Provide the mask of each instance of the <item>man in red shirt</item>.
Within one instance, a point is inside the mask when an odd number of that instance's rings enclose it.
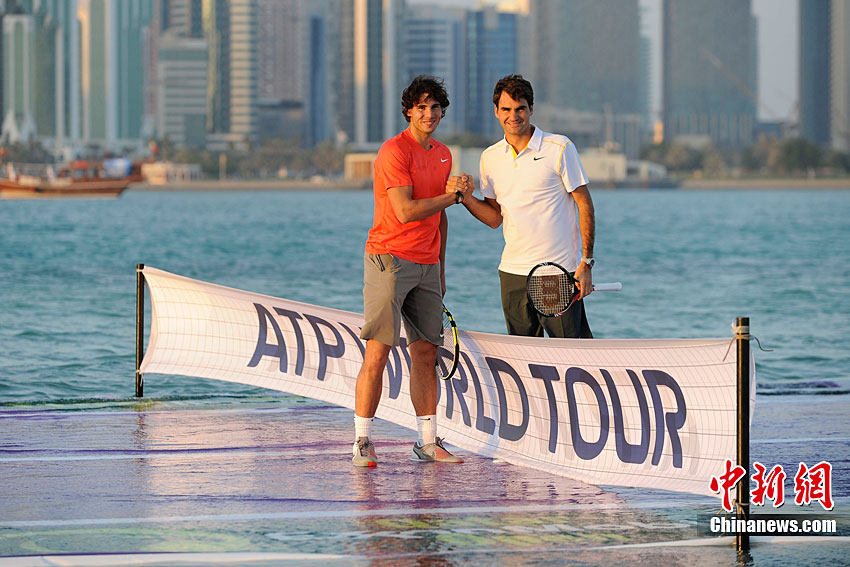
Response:
[[[381,398],[384,371],[391,348],[399,344],[400,326],[404,322],[411,360],[410,395],[417,417],[419,438],[413,448],[413,459],[424,461],[463,462],[446,450],[436,432],[436,413],[438,390],[436,371],[437,344],[441,344],[442,318],[442,297],[446,290],[444,267],[447,220],[444,209],[461,201],[472,191],[465,177],[449,177],[453,161],[448,147],[431,138],[450,103],[441,80],[420,75],[402,93],[402,112],[409,124],[408,128],[382,145],[374,164],[374,221],[365,247],[364,268],[364,303],[365,323],[360,336],[367,341],[363,364],[357,378],[355,394],[355,438],[353,464],[359,466],[375,466],[377,462],[374,446],[370,439],[372,422]]]

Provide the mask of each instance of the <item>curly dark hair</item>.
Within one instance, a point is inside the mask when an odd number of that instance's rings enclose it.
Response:
[[[402,112],[407,122],[411,122],[407,112],[420,102],[422,96],[426,94],[433,98],[441,105],[442,109],[441,117],[445,117],[447,107],[450,105],[447,93],[442,80],[432,76],[424,75],[418,75],[413,79],[408,87],[403,91],[401,100],[402,108]]]
[[[534,101],[533,89],[531,83],[519,74],[512,74],[504,77],[497,81],[494,89],[493,100],[494,105],[498,106],[499,100],[503,91],[507,93],[512,99],[518,101],[524,98],[527,102],[529,107],[533,107]]]

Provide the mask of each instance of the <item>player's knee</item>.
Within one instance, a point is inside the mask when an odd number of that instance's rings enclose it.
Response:
[[[426,363],[435,361],[437,353],[437,346],[426,340],[418,340],[408,345],[408,349],[411,356],[412,362]]]

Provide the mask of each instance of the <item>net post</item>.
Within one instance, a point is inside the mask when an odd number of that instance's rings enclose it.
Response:
[[[144,307],[145,303],[144,292],[145,283],[143,274],[144,264],[140,263],[136,265],[136,359],[135,382],[135,397],[143,397],[143,376],[140,371],[140,367],[142,362],[144,347]]]
[[[750,321],[749,317],[740,317],[736,319],[735,332],[735,340],[737,344],[737,415],[738,419],[737,428],[737,464],[745,469],[745,474],[737,486],[737,520],[749,520],[750,488],[750,455],[749,451],[750,395],[750,334],[749,329]],[[749,552],[750,545],[748,533],[737,533],[736,538],[736,549],[739,554],[744,554]]]

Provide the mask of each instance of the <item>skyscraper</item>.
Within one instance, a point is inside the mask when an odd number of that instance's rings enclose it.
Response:
[[[465,24],[467,12],[461,9],[449,8],[430,5],[411,5],[405,9],[404,30],[401,36],[402,57],[401,66],[401,85],[406,86],[417,75],[428,75],[437,77],[443,80],[449,96],[450,107],[441,123],[439,135],[444,137],[464,132],[466,127],[464,115],[467,73],[465,67],[466,43]],[[402,108],[397,104],[397,113]]]
[[[815,143],[826,144],[830,142],[830,8],[831,0],[809,0],[799,3],[799,106],[801,135]]]
[[[501,135],[502,130],[493,113],[492,93],[495,83],[507,74],[518,72],[517,52],[521,47],[518,43],[518,14],[498,11],[493,7],[485,7],[468,13],[465,28],[467,61],[464,74],[466,84],[463,92],[465,99],[457,98],[464,106],[465,131],[493,138]]]
[[[80,72],[82,128],[81,136],[84,141],[102,142],[108,145],[125,141],[138,141],[142,134],[142,120],[144,113],[144,73],[141,73],[146,27],[152,16],[152,6],[150,0],[79,0],[77,13],[80,29]]]
[[[157,84],[156,98],[157,102],[156,129],[158,138],[167,139],[177,146],[185,146],[202,147],[206,146],[207,90],[208,63],[207,58],[207,41],[202,38],[176,36],[173,30],[168,30],[161,35],[158,41]]]
[[[259,0],[258,55],[258,90],[261,109],[265,118],[262,130],[265,135],[299,137],[302,143],[309,145],[331,138],[333,134],[328,116],[330,112],[329,64],[331,41],[329,31],[329,17],[333,12],[329,0]]]
[[[598,116],[599,131],[595,137],[597,143],[616,142],[630,155],[636,155],[640,146],[641,109],[641,69],[640,16],[638,0],[566,0],[555,2],[544,0],[531,0],[529,14],[532,33],[529,76],[535,86],[535,101],[560,109],[571,109],[587,117]]]
[[[307,12],[307,24],[309,31],[307,38],[309,58],[305,75],[306,88],[305,101],[306,131],[305,140],[309,145],[333,139],[333,122],[331,118],[333,108],[332,81],[330,76],[332,67],[332,58],[334,54],[333,27],[330,2],[313,2]]]
[[[663,0],[663,110],[665,139],[674,139],[680,136],[710,140],[717,147],[741,148],[752,144],[756,117],[756,29],[749,0]]]
[[[831,103],[830,107],[831,135],[832,147],[843,152],[850,152],[850,0],[832,0],[830,40],[831,38],[830,61],[830,73],[831,77],[830,88]]]
[[[640,33],[640,14],[637,0],[567,0],[556,2],[539,0],[531,3],[531,15],[535,32],[534,55],[533,60],[536,98],[539,84],[541,101],[580,110],[601,111],[607,104],[614,113],[639,113]]]
[[[302,0],[258,0],[258,95],[260,99],[271,100],[302,101],[304,97],[303,69],[308,58],[306,52],[305,35],[309,32],[304,12],[306,2]]]
[[[7,14],[3,19],[3,65],[4,77],[3,82],[6,87],[4,93],[2,135],[4,139],[15,142],[32,140],[36,135],[36,130],[34,98],[38,88],[37,82],[36,33],[36,19],[33,15],[23,14]]]
[[[405,123],[401,115],[399,103],[401,92],[405,85],[400,84],[401,67],[399,41],[403,20],[404,0],[353,0],[340,2],[340,29],[336,72],[339,76],[336,91],[337,125],[343,138],[360,146],[375,146],[399,132]]]
[[[6,16],[5,41],[8,47],[3,67],[8,89],[5,94],[14,96],[16,106],[25,105],[29,109],[22,115],[19,107],[17,120],[13,120],[4,107],[5,127],[8,133],[15,129],[18,135],[27,132],[26,139],[35,136],[54,140],[60,145],[68,138],[79,138],[80,128],[79,38],[76,18],[77,0],[43,0],[37,3],[17,4],[15,12]],[[29,92],[26,102],[21,101],[21,88]],[[24,127],[22,120],[25,114],[28,126]]]
[[[255,138],[257,126],[257,0],[203,0],[203,20],[204,36],[208,44],[207,143],[213,149],[227,149],[231,144],[242,145]]]
[[[56,40],[56,81],[54,86],[58,103],[57,110],[57,123],[55,135],[58,144],[62,145],[66,140],[73,141],[81,139],[81,121],[80,46],[80,28],[77,17],[78,7],[78,0],[41,0],[41,8],[49,14],[55,26]]]
[[[162,14],[160,25],[160,31],[171,31],[175,37],[182,37],[199,38],[203,36],[203,0],[157,0],[161,5]]]

